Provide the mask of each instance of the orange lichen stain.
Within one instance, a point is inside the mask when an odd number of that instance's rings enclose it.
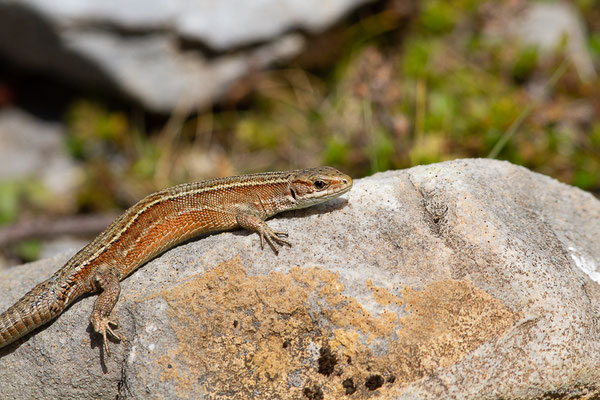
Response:
[[[268,382],[282,380],[279,378],[286,378],[289,367],[293,364],[288,352],[286,352],[282,342],[277,337],[269,337],[248,360],[250,368],[255,370],[254,374],[260,384],[268,384]]]
[[[357,348],[360,344],[360,336],[358,330],[349,330],[341,328],[333,330],[333,337],[329,340],[329,344],[330,348],[341,348],[345,349],[344,353],[346,356],[355,357],[357,353]]]
[[[369,278],[366,282],[367,288],[373,292],[373,297],[376,302],[382,305],[392,305],[401,306],[403,303],[402,299],[398,296],[391,293],[385,288],[375,286]]]
[[[406,286],[402,291],[402,296],[405,302],[408,315],[399,319],[403,329],[398,331],[398,340],[394,342],[390,354],[390,362],[404,365],[402,374],[396,376],[402,380],[412,380],[431,373],[437,368],[450,366],[458,361],[468,353],[488,341],[499,336],[517,322],[521,315],[512,312],[496,299],[476,287],[469,281],[442,280],[431,283],[421,290],[416,290]]]
[[[370,281],[363,284],[382,308],[378,315],[372,315],[355,299],[346,295],[338,274],[318,268],[293,268],[287,272],[272,272],[267,276],[249,276],[237,257],[218,266],[206,273],[194,276],[159,294],[169,303],[173,330],[178,340],[178,347],[158,359],[162,371],[160,380],[174,382],[178,396],[193,398],[203,396],[213,399],[297,399],[315,397],[325,400],[345,398],[351,390],[352,399],[387,398],[395,388],[430,373],[436,368],[450,365],[477,347],[506,330],[517,318],[497,301],[468,282],[447,280],[432,283],[420,290],[405,287],[398,293],[377,287]],[[407,308],[400,317],[400,304]]]

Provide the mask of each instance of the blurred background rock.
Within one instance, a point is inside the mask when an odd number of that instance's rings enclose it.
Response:
[[[11,265],[82,245],[110,222],[114,215],[149,193],[176,183],[232,174],[296,168],[330,164],[358,178],[379,171],[466,157],[502,158],[597,194],[600,188],[600,3],[594,0],[553,1],[413,0],[329,0],[177,1],[3,0],[0,11],[0,265]]]

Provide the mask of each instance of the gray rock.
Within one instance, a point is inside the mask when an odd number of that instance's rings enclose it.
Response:
[[[567,42],[566,49],[581,78],[586,81],[592,81],[597,76],[592,59],[587,48],[587,38],[585,26],[575,7],[563,2],[532,2],[530,6],[517,16],[511,19],[509,26],[509,31],[522,42],[538,47],[541,51],[542,55],[551,54],[557,50],[565,38]]]
[[[287,33],[299,29],[315,32],[328,27],[349,11],[371,0],[343,0],[323,1],[307,0],[201,1],[176,0],[170,1],[92,1],[0,0],[0,54],[28,68],[46,71],[83,86],[121,92],[138,101],[151,110],[163,112],[186,111],[194,107],[205,106],[220,98],[234,81],[253,71],[298,54],[304,46],[304,38],[301,34]],[[205,48],[211,49],[215,54],[205,55]],[[184,40],[188,43],[185,47],[180,44]]]
[[[315,0],[256,0],[240,2],[235,0],[222,0],[218,2],[202,0],[174,0],[167,2],[159,0],[130,0],[126,1],[110,0],[99,2],[92,0],[81,0],[56,2],[51,0],[26,0],[27,4],[63,26],[108,24],[122,29],[142,31],[147,30],[168,30],[182,36],[202,42],[214,49],[221,51],[258,42],[269,41],[292,29],[301,28],[308,31],[317,32],[328,27],[353,8],[373,0],[330,0],[326,2]]]
[[[297,53],[305,43],[300,35],[289,35],[273,42],[256,48],[208,59],[197,51],[181,52],[177,38],[171,35],[157,34],[131,38],[124,38],[111,32],[94,31],[86,32],[69,32],[64,34],[70,49],[92,60],[107,73],[118,87],[152,110],[168,112],[175,109],[179,112],[187,113],[195,107],[202,107],[221,97],[232,84],[251,70],[264,67],[279,59],[285,59]]]
[[[63,236],[57,235],[56,237],[50,240],[44,241],[41,249],[39,258],[49,258],[65,254],[66,253],[72,253],[84,247],[88,242],[81,239],[67,236]]]
[[[256,235],[237,231],[213,235],[180,246],[151,261],[123,282],[122,297],[115,310],[128,343],[111,343],[113,358],[102,358],[98,338],[91,334],[88,319],[94,296],[78,301],[57,320],[23,340],[0,351],[0,392],[11,398],[149,398],[289,399],[310,398],[337,399],[352,394],[351,398],[428,399],[525,399],[600,395],[600,329],[598,269],[600,264],[600,202],[585,192],[505,162],[486,160],[462,160],[384,173],[356,181],[353,191],[329,204],[285,214],[269,222],[272,227],[288,231],[294,246],[276,256],[268,250],[261,251]],[[67,260],[66,256],[0,272],[0,308],[6,307]]]
[[[48,193],[63,202],[66,208],[73,203],[75,199],[71,195],[82,178],[81,172],[71,159],[64,154],[64,142],[63,127],[59,124],[42,121],[17,109],[1,109],[0,114],[0,181],[7,181],[23,179],[37,179]]]

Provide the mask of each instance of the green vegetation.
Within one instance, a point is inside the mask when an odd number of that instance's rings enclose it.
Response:
[[[342,46],[334,52],[336,59],[326,68],[310,68],[299,62],[296,66],[256,74],[253,89],[244,96],[243,107],[226,102],[215,109],[198,113],[176,112],[159,129],[145,127],[144,118],[85,99],[72,104],[65,118],[68,128],[68,152],[84,165],[86,179],[78,194],[80,212],[127,206],[146,193],[182,181],[229,174],[325,164],[333,164],[357,177],[388,169],[396,169],[464,157],[492,157],[508,160],[588,190],[600,191],[600,78],[584,83],[566,56],[564,43],[551,54],[541,54],[539,49],[485,32],[485,23],[491,12],[505,12],[497,2],[428,0],[416,3],[420,9],[408,16],[387,8],[344,29]],[[0,224],[14,221],[25,204],[38,204],[27,196],[31,193],[10,183],[0,184]],[[600,5],[590,0],[576,1],[590,30],[587,45],[598,67],[600,63]]]

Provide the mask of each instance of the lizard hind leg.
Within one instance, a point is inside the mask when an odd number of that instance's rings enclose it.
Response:
[[[120,290],[120,279],[116,272],[107,266],[102,266],[95,274],[93,278],[93,284],[97,289],[101,291],[96,300],[90,317],[90,321],[95,331],[102,336],[104,350],[110,358],[110,353],[107,340],[107,332],[116,339],[122,341],[126,340],[119,332],[115,332],[111,325],[118,329],[118,322],[110,317],[112,311],[119,298]]]

